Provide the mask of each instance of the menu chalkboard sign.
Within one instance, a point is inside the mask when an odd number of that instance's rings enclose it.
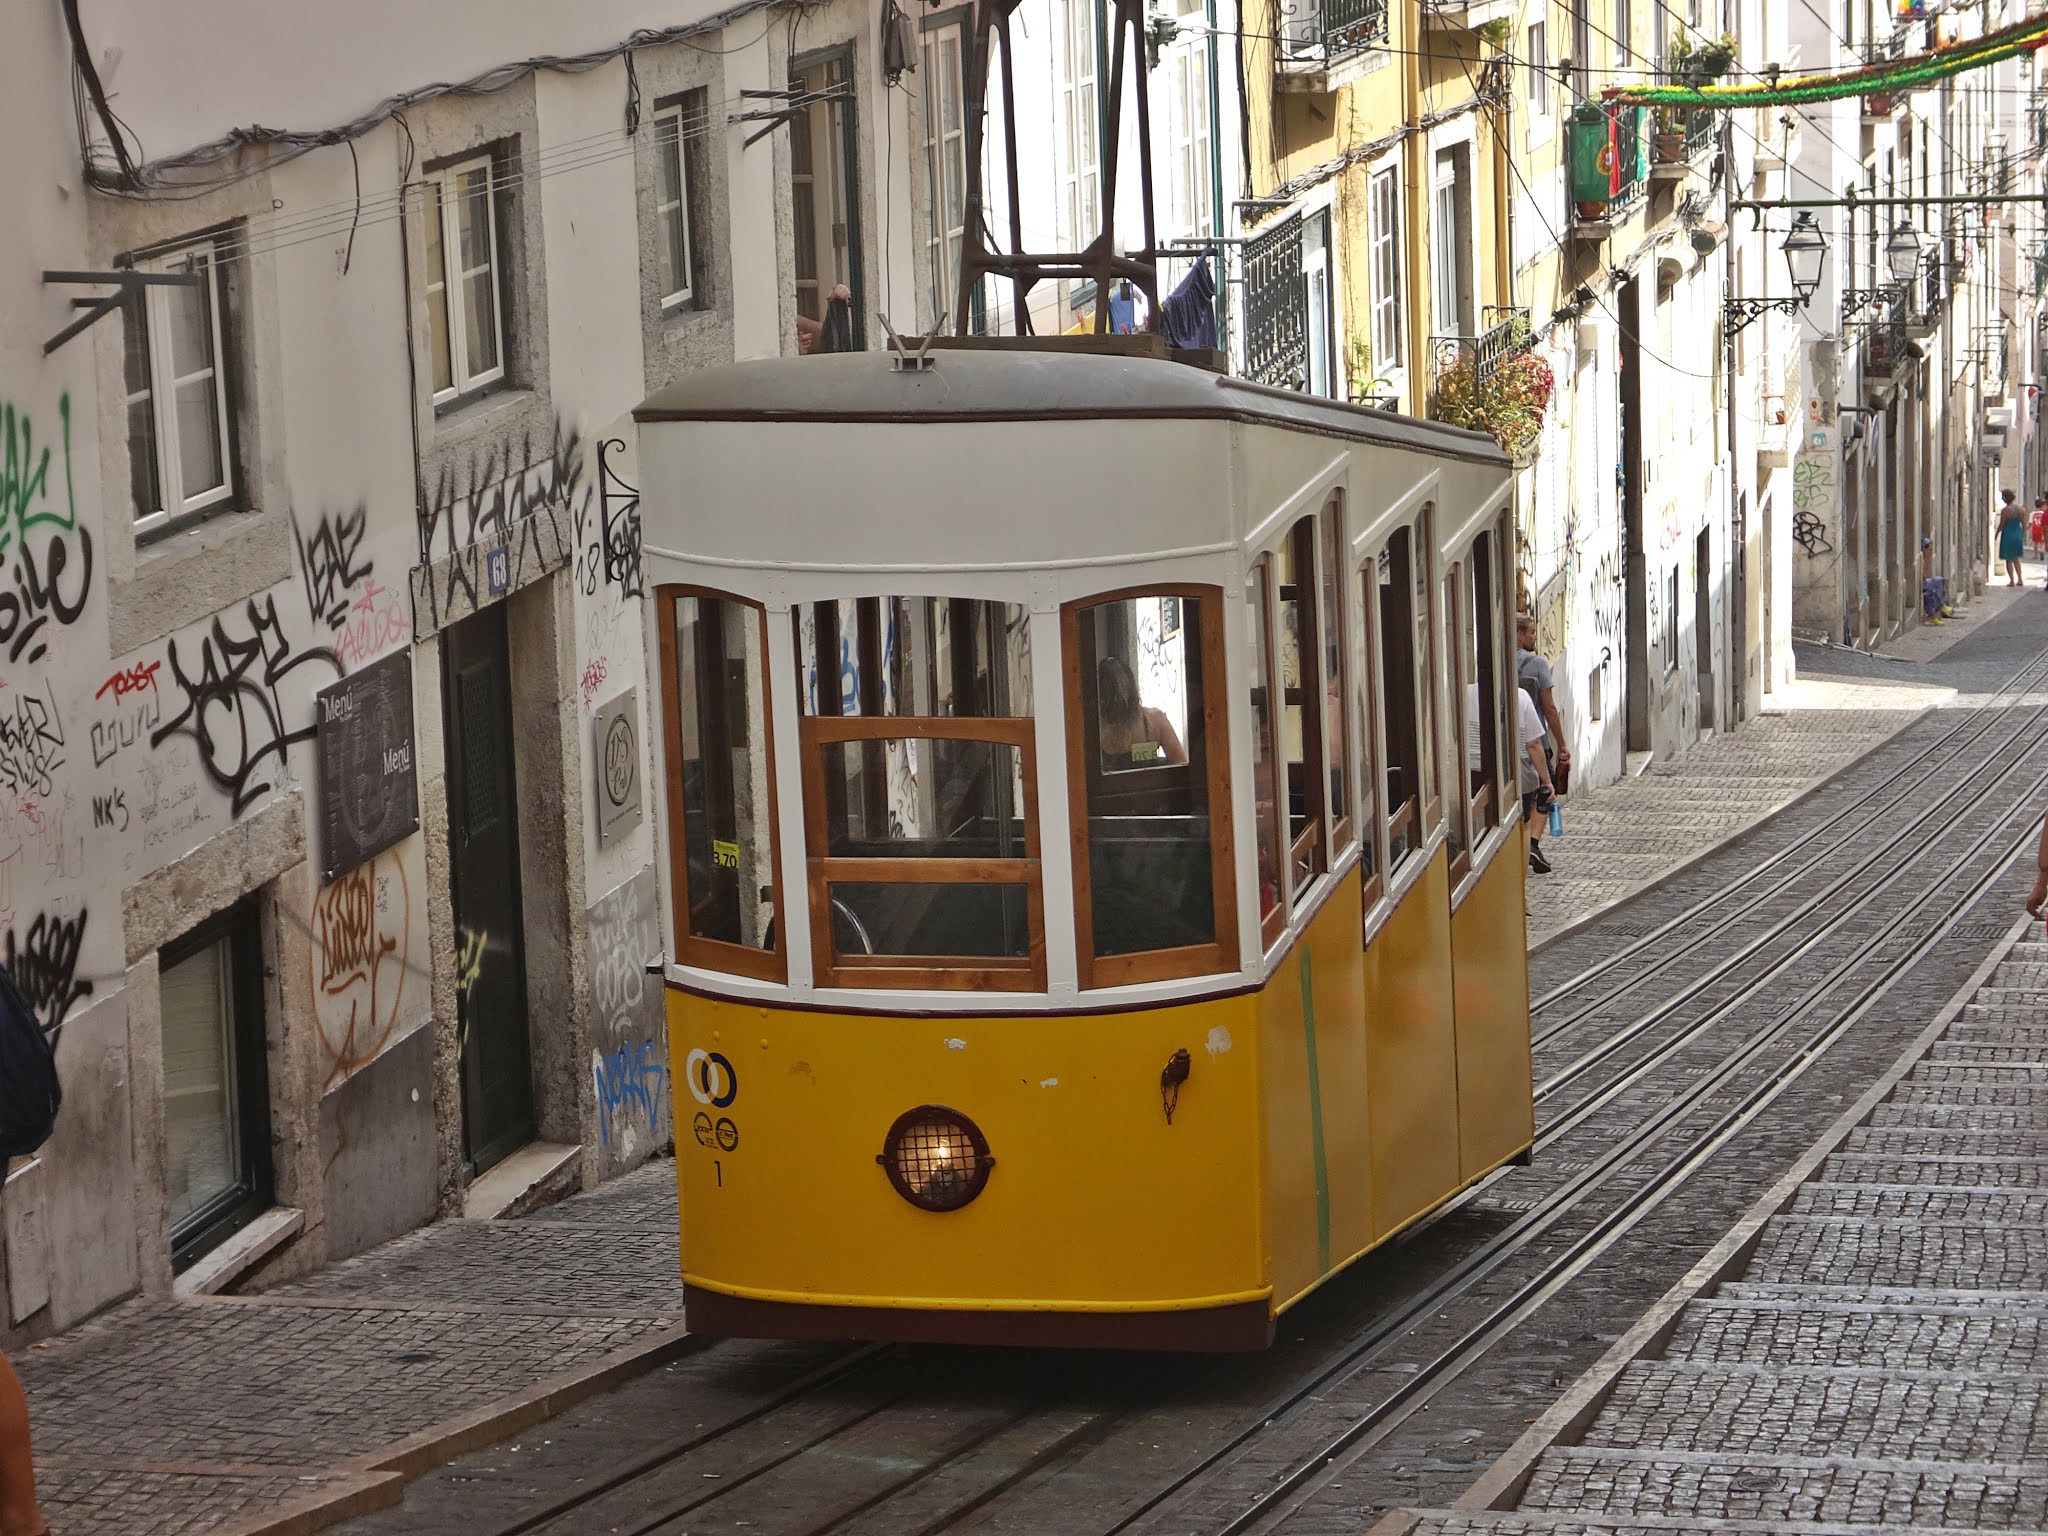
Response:
[[[400,651],[378,660],[322,690],[315,698],[316,760],[322,824],[322,882],[327,884],[418,830],[419,820],[410,651]]]

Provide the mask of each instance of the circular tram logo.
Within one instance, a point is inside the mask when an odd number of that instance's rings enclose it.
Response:
[[[722,1109],[731,1105],[737,1097],[737,1076],[730,1062],[724,1055],[697,1048],[688,1053],[685,1064],[685,1080],[694,1099],[701,1104]]]

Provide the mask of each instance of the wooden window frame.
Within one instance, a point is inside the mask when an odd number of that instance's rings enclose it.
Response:
[[[820,714],[801,717],[799,728],[805,807],[806,865],[814,970],[819,985],[832,987],[1038,992],[1046,989],[1046,953],[1041,851],[1038,826],[1034,720],[1027,717],[829,716]],[[1023,859],[902,857],[866,858],[829,855],[830,806],[823,748],[837,742],[896,739],[981,741],[1014,747],[1021,761],[1026,850]],[[835,882],[920,885],[947,884],[1021,885],[1026,888],[1030,944],[1025,957],[837,956],[833,943],[830,886]]]
[[[1224,592],[1221,586],[1167,583],[1120,588],[1068,602],[1061,608],[1062,666],[1067,751],[1069,831],[1073,866],[1073,897],[1078,985],[1083,990],[1220,974],[1240,970],[1233,804],[1230,798],[1229,696]],[[1209,604],[1201,635],[1203,749],[1210,830],[1215,942],[1103,957],[1094,955],[1094,920],[1089,829],[1089,786],[1102,777],[1099,765],[1088,762],[1079,622],[1082,612],[1114,602],[1169,597]],[[1182,771],[1193,774],[1192,761]]]
[[[1381,632],[1374,637],[1375,673],[1374,702],[1382,745],[1379,815],[1387,851],[1386,877],[1392,878],[1392,848],[1397,838],[1406,838],[1402,863],[1419,851],[1424,839],[1422,827],[1427,799],[1422,781],[1421,710],[1419,696],[1424,674],[1416,655],[1413,564],[1417,539],[1414,525],[1391,531],[1360,572],[1362,590],[1370,587],[1369,609]],[[1406,533],[1411,564],[1392,585],[1400,591],[1404,612],[1400,619],[1409,674],[1402,687],[1408,705],[1405,736],[1412,750],[1403,765],[1413,782],[1406,786],[1407,793],[1396,802],[1383,775],[1391,770],[1394,738],[1392,668],[1384,633],[1388,617],[1380,603],[1380,558],[1391,560],[1396,533]]]
[[[1328,805],[1328,851],[1332,869],[1358,839],[1355,807],[1358,783],[1349,727],[1350,716],[1351,632],[1346,623],[1345,589],[1348,582],[1349,563],[1344,521],[1343,491],[1333,491],[1319,515],[1318,617],[1324,661],[1334,657],[1336,669],[1337,731],[1335,742],[1326,741],[1322,780],[1327,787],[1333,768],[1342,779],[1342,796]],[[1326,699],[1329,679],[1323,679]]]
[[[1331,865],[1329,850],[1328,753],[1325,741],[1326,707],[1322,669],[1321,586],[1319,578],[1320,519],[1312,513],[1297,520],[1284,536],[1294,573],[1291,600],[1278,580],[1277,567],[1269,567],[1273,577],[1267,616],[1271,654],[1267,666],[1279,705],[1274,720],[1278,765],[1291,769],[1286,753],[1286,712],[1291,706],[1300,708],[1303,789],[1306,809],[1304,830],[1296,837],[1291,830],[1291,782],[1282,786],[1290,804],[1282,813],[1283,846],[1287,853],[1286,906],[1291,910]],[[1279,607],[1292,600],[1299,624],[1296,639],[1301,675],[1291,698],[1281,681],[1278,641],[1281,630]],[[1297,869],[1308,871],[1297,889],[1294,881]]]
[[[1437,571],[1439,563],[1434,533],[1433,505],[1424,505],[1411,525],[1417,567],[1414,578],[1421,611],[1410,615],[1419,624],[1415,651],[1422,673],[1414,693],[1419,713],[1417,732],[1418,754],[1428,754],[1419,762],[1421,823],[1417,835],[1424,843],[1442,825],[1444,768],[1441,729],[1442,713],[1440,692],[1444,670],[1438,665],[1442,630],[1438,601]]]
[[[1372,785],[1372,815],[1358,818],[1361,846],[1361,907],[1368,924],[1378,903],[1384,898],[1388,886],[1386,825],[1387,819],[1380,806],[1386,795],[1378,733],[1382,709],[1381,646],[1378,628],[1378,556],[1376,551],[1363,566],[1353,568],[1347,559],[1345,581],[1358,583],[1363,644],[1358,677],[1357,703],[1363,762],[1354,763],[1355,785]]]
[[[1277,657],[1274,643],[1276,595],[1271,555],[1261,554],[1252,563],[1247,578],[1259,585],[1263,677],[1252,678],[1254,687],[1264,687],[1267,700],[1267,729],[1274,786],[1270,824],[1259,830],[1272,838],[1277,857],[1274,873],[1279,898],[1271,911],[1260,914],[1262,952],[1270,948],[1287,929],[1292,910],[1290,886],[1293,847],[1288,833],[1281,738],[1283,701],[1276,685]],[[1247,756],[1247,767],[1255,767],[1255,756]],[[1254,869],[1256,886],[1256,857],[1258,842],[1254,842]],[[1254,780],[1253,793],[1255,816],[1257,788]],[[1256,731],[1256,711],[1252,712]]]
[[[1465,560],[1450,560],[1441,581],[1446,623],[1450,717],[1455,724],[1452,752],[1460,792],[1452,798],[1448,811],[1451,822],[1449,873],[1453,886],[1471,871],[1474,839],[1481,834],[1472,817],[1476,797],[1472,796],[1466,759],[1466,726],[1463,625],[1467,603]]]
[[[676,956],[678,963],[779,984],[787,982],[788,904],[781,899],[782,872],[773,699],[765,605],[727,591],[675,583],[658,588],[665,796],[669,823],[667,840]],[[676,632],[677,602],[683,598],[714,599],[737,604],[754,612],[760,635],[760,688],[768,791],[767,814],[770,835],[771,895],[776,911],[774,946],[760,949],[692,934],[689,925],[691,908],[682,779],[681,694]]]
[[[1519,723],[1516,697],[1519,690],[1515,634],[1516,605],[1509,599],[1513,590],[1511,513],[1505,508],[1497,515],[1494,530],[1494,575],[1498,621],[1495,638],[1496,663],[1502,683],[1497,692],[1493,727],[1500,744],[1498,792],[1503,824],[1511,824],[1519,815]]]

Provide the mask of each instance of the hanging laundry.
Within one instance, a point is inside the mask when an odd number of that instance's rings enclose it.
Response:
[[[1161,331],[1171,347],[1186,349],[1213,349],[1218,345],[1214,302],[1216,290],[1206,253],[1161,305]]]

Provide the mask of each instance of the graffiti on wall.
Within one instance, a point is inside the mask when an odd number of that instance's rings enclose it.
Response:
[[[41,691],[11,690],[0,696],[0,791],[20,795],[49,796],[56,790],[58,772],[64,767],[66,741],[56,701],[46,681]]]
[[[19,934],[11,927],[0,938],[0,964],[10,973],[53,1044],[72,1005],[93,995],[93,982],[77,975],[88,915],[82,911],[70,918],[46,912],[37,914]]]
[[[540,451],[524,438],[516,448],[487,451],[460,472],[446,468],[423,500],[418,515],[420,564],[411,572],[415,633],[430,634],[569,563],[576,530],[595,496],[584,475],[584,447],[578,433],[557,423],[551,447]]]
[[[346,514],[325,514],[317,519],[309,533],[293,522],[293,531],[308,610],[316,622],[324,622],[332,633],[341,629],[349,616],[352,588],[373,574],[374,563],[361,552],[368,529],[368,508],[360,504]]]
[[[62,455],[60,483],[53,487],[52,444],[39,438],[31,415],[0,399],[0,564],[4,564],[4,581],[0,581],[0,643],[9,662],[37,663],[45,656],[52,637],[47,627],[54,621],[61,629],[79,621],[91,588],[93,559],[91,535],[77,520],[71,461],[69,395],[58,399],[58,449]]]
[[[599,902],[589,913],[589,959],[595,1021],[592,1069],[601,1140],[607,1159],[617,1166],[667,1139],[669,1120],[661,987],[648,976],[647,963],[660,952],[652,871],[644,870]]]
[[[1833,453],[1817,454],[1801,452],[1794,461],[1792,498],[1793,510],[1792,537],[1810,558],[1832,552],[1833,546],[1827,535],[1827,515],[1833,510],[1835,487]]]
[[[310,921],[309,968],[314,1009],[328,1065],[326,1086],[332,1088],[375,1058],[393,1041],[410,962],[411,906],[409,885],[403,864],[395,850],[350,870],[318,892]]]
[[[308,681],[341,671],[331,648],[294,646],[278,619],[275,597],[267,596],[246,603],[240,634],[230,629],[225,616],[216,616],[189,656],[173,639],[167,653],[175,710],[150,735],[153,748],[174,734],[188,735],[197,748],[199,764],[212,783],[229,796],[235,818],[282,781],[288,769],[287,750],[315,733],[308,709],[303,725],[289,726],[279,688],[293,672],[312,667]]]

